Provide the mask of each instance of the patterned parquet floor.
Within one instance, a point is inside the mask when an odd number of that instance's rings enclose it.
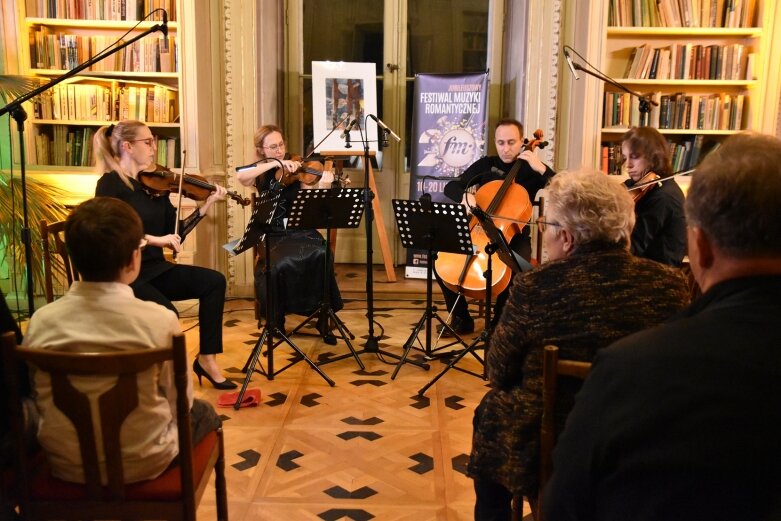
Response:
[[[472,414],[486,389],[484,380],[456,370],[449,371],[421,397],[416,393],[446,365],[439,359],[431,360],[429,371],[404,363],[394,381],[390,378],[398,360],[369,352],[358,355],[366,368],[362,371],[352,356],[320,367],[336,384],[332,387],[305,362],[297,362],[272,379],[254,372],[247,388],[261,390],[261,404],[253,408],[218,408],[224,422],[229,507],[231,520],[472,520],[474,497],[471,480],[464,473],[470,447]],[[375,294],[375,336],[380,336],[380,349],[400,357],[406,340],[425,309],[425,283],[401,281],[396,284],[375,284],[382,291]],[[226,375],[241,385],[246,378],[242,370],[260,335],[251,299],[228,300],[224,320],[225,353],[219,358]],[[367,307],[364,278],[358,266],[337,269],[337,279],[348,302],[338,316],[355,336],[354,349],[362,351],[368,332]],[[315,362],[350,352],[344,340],[339,339],[336,345],[326,345],[319,336],[296,334],[290,339]],[[191,357],[198,351],[197,310],[186,306],[180,309]],[[283,343],[272,351],[275,371],[296,359],[294,351]],[[204,493],[198,512],[198,520],[215,519],[213,487]],[[207,384],[200,388],[195,380],[196,395],[215,404],[221,393]],[[457,366],[482,373],[482,365],[468,354]],[[287,316],[287,327],[297,325],[305,317]],[[414,348],[409,357],[423,361],[425,353]],[[425,330],[415,346],[424,347]],[[269,367],[265,354],[261,359],[263,368]]]

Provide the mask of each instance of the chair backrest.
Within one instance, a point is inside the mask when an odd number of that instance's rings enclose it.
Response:
[[[558,380],[560,376],[577,378],[584,381],[591,367],[591,363],[587,362],[559,359],[559,348],[548,344],[544,348],[543,361],[543,410],[540,433],[540,495],[538,505],[542,505],[542,491],[552,475],[552,455],[556,440],[557,433],[556,416],[556,400]]]
[[[19,449],[24,445],[21,438],[22,420],[18,392],[14,392],[16,377],[10,367],[16,367],[16,360],[23,360],[30,366],[50,374],[53,402],[71,421],[76,429],[82,458],[86,491],[94,506],[98,501],[117,502],[125,499],[127,485],[124,479],[120,440],[120,430],[125,419],[138,405],[137,374],[157,364],[173,360],[176,400],[182,499],[191,500],[194,520],[194,493],[190,412],[187,394],[188,373],[184,335],[173,336],[173,346],[168,348],[92,353],[78,353],[18,347],[3,336],[3,351],[5,375],[11,394],[12,419]],[[89,398],[70,383],[69,376],[116,377],[116,384],[98,398],[101,443],[97,443]],[[30,505],[30,481],[29,464],[22,449],[20,453],[20,506],[24,512]],[[98,448],[103,446],[107,485],[101,485]]]
[[[53,273],[56,265],[62,265],[67,282],[67,288],[75,281],[79,280],[79,275],[72,263],[68,254],[64,237],[65,220],[48,223],[45,219],[40,221],[40,233],[43,253],[44,285],[46,300],[47,304],[54,301],[53,278]]]
[[[534,260],[536,260],[536,265],[538,266],[542,264],[543,256],[543,235],[536,226],[534,232],[536,238],[535,245]],[[545,198],[541,195],[531,204],[538,207],[537,216],[538,217],[544,216],[545,204]]]

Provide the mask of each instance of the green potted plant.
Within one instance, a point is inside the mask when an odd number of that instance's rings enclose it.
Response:
[[[24,278],[26,273],[24,244],[22,240],[23,216],[22,183],[18,175],[12,177],[6,172],[1,172],[0,177],[0,266],[4,266],[16,287],[4,289],[16,292],[25,289]],[[26,176],[27,205],[28,209],[28,223],[31,233],[31,244],[33,263],[30,269],[38,288],[43,279],[42,250],[39,227],[40,220],[45,219],[50,222],[63,220],[69,212],[62,202],[67,194],[62,190]],[[0,100],[5,104],[35,87],[38,80],[32,77],[0,75]],[[1,143],[0,148],[10,149],[10,143]],[[54,269],[59,269],[55,263]],[[0,166],[8,168],[6,164]]]

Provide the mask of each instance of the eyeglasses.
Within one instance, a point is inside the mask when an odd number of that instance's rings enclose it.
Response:
[[[275,152],[281,149],[284,149],[286,146],[284,142],[283,142],[276,144],[267,146],[263,146],[264,149],[271,150],[269,151]]]
[[[129,142],[133,143],[138,142],[142,142],[146,144],[147,146],[152,147],[152,146],[157,144],[157,141],[155,137],[151,137],[151,138],[138,139],[134,140],[129,140]]]
[[[540,233],[544,233],[546,228],[546,226],[550,225],[551,226],[559,227],[563,226],[559,223],[558,223],[551,221],[546,221],[542,218],[544,217],[541,217],[537,218],[536,223],[538,227]]]

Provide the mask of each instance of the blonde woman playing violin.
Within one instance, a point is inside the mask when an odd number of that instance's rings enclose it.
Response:
[[[686,249],[686,225],[683,207],[684,201],[683,193],[673,178],[651,188],[638,199],[635,206],[636,221],[631,240],[631,250],[634,255],[680,268]],[[664,137],[656,129],[649,127],[636,127],[629,130],[622,138],[622,153],[629,178],[626,182],[627,187],[631,187],[651,171],[662,178],[672,174],[669,145]]]
[[[97,169],[102,175],[96,186],[96,196],[116,197],[130,204],[142,219],[146,243],[142,255],[141,273],[131,286],[137,298],[158,303],[179,314],[172,301],[198,298],[199,302],[199,333],[200,337],[199,356],[193,361],[193,369],[200,381],[203,376],[217,389],[232,389],[237,385],[223,377],[215,356],[223,351],[222,334],[222,316],[225,299],[226,279],[221,273],[207,268],[170,263],[164,259],[163,248],[181,251],[181,238],[199,222],[214,203],[225,198],[226,189],[215,184],[215,190],[197,210],[180,222],[179,233],[175,233],[177,213],[168,196],[153,195],[145,191],[138,179],[138,173],[154,165],[157,151],[156,139],[147,125],[136,120],[123,120],[116,124],[102,127],[96,132],[93,142]]]
[[[238,171],[237,178],[243,186],[254,186],[259,193],[271,189],[281,190],[282,197],[276,209],[273,220],[274,232],[269,233],[272,277],[274,288],[274,315],[269,322],[285,332],[285,314],[292,313],[307,316],[315,311],[323,299],[322,294],[325,257],[323,236],[316,230],[286,229],[286,216],[298,191],[304,188],[330,187],[333,178],[330,171],[301,175],[302,161],[292,159],[287,151],[282,129],[275,125],[264,125],[255,132],[254,141],[257,156],[260,161],[256,166]],[[255,284],[262,311],[266,314],[265,305],[265,248],[261,248],[255,271]],[[329,260],[330,292],[330,302],[334,312],[344,307],[333,272],[332,260]],[[327,325],[318,321],[317,327],[326,342],[332,344],[336,342]]]

